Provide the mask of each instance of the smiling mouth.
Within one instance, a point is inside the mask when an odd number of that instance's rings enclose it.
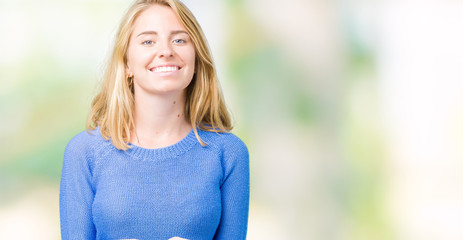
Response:
[[[150,69],[150,71],[158,73],[172,72],[177,71],[181,68],[177,66],[160,66],[162,67],[157,67]]]

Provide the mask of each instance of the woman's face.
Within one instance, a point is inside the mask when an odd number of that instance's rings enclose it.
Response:
[[[134,89],[136,94],[159,94],[181,92],[189,85],[193,77],[195,70],[195,51],[194,46],[187,32],[173,11],[169,7],[158,5],[153,5],[142,12],[135,21],[127,52],[127,73],[133,76],[134,82]]]

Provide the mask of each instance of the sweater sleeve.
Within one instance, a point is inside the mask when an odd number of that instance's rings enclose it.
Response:
[[[92,219],[92,205],[94,196],[94,192],[92,184],[91,164],[92,158],[88,139],[87,133],[81,133],[72,139],[67,146],[64,155],[60,189],[60,212],[61,234],[63,240],[74,239],[85,239],[90,240],[95,239],[95,228]]]
[[[214,240],[226,240],[230,239],[237,240],[246,240],[248,218],[249,202],[249,156],[247,148],[243,142],[235,136],[233,135],[232,141],[223,144],[224,148],[223,157],[222,161],[224,172],[221,188],[222,210],[220,223],[214,237]]]

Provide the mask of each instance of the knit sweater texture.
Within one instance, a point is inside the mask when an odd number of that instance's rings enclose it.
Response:
[[[62,240],[83,239],[87,240],[128,239],[166,240],[176,236],[191,240],[206,240],[210,239],[223,240],[238,240],[246,238],[249,202],[249,155],[245,144],[237,137],[230,133],[215,133],[198,130],[200,136],[207,146],[203,146],[198,142],[192,130],[184,139],[173,145],[157,149],[148,149],[133,145],[126,151],[116,149],[109,140],[104,140],[98,129],[79,133],[67,145],[64,156],[60,190],[60,215]]]

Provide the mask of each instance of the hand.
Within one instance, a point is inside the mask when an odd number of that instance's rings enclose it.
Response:
[[[187,239],[186,239],[178,237],[174,237],[169,239],[170,240],[189,240]]]

